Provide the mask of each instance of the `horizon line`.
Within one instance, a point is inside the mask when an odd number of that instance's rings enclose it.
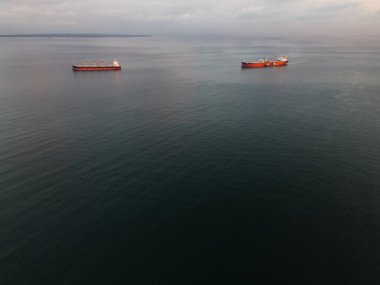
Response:
[[[24,33],[20,34],[0,34],[0,37],[85,37],[90,38],[111,37],[151,37],[154,35],[142,34],[118,34],[96,33],[34,33],[26,34],[28,33],[22,34]]]

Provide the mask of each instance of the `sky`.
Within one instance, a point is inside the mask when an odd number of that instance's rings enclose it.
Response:
[[[0,34],[35,33],[110,33],[164,35],[209,35],[264,36],[334,36],[338,37],[357,36],[380,37],[380,0],[60,0],[0,0]]]

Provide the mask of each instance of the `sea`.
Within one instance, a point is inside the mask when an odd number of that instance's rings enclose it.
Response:
[[[327,38],[315,39],[166,37],[22,37],[0,38],[0,284],[334,284],[380,284],[380,43],[378,39],[354,40]],[[123,70],[115,72],[72,72],[71,65],[83,61],[111,61],[117,58]],[[289,56],[289,65],[281,68],[241,69],[240,61],[267,58],[274,59],[281,55]]]

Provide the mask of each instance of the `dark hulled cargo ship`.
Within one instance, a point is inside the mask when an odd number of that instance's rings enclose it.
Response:
[[[121,70],[121,66],[117,60],[115,59],[112,64],[112,65],[101,62],[97,62],[93,63],[89,62],[84,62],[80,64],[74,65],[72,66],[72,70],[75,71],[114,71]]]

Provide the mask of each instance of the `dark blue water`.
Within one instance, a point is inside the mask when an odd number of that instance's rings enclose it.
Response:
[[[168,39],[154,38],[0,38],[0,284],[285,284],[380,284],[380,42],[259,40],[226,40]],[[73,73],[70,65],[83,59],[99,59],[111,61],[115,56],[123,66],[122,72]],[[252,70],[240,70],[240,60],[288,54],[290,61],[289,67]]]

